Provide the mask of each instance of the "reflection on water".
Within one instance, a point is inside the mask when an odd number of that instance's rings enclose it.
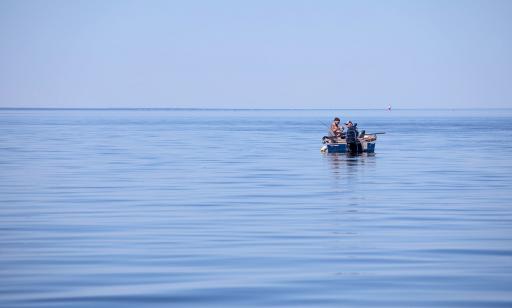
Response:
[[[337,193],[343,193],[343,197],[346,198],[349,196],[356,198],[359,196],[355,193],[359,190],[369,190],[369,187],[365,187],[367,177],[372,177],[372,173],[375,169],[376,159],[375,153],[365,153],[355,156],[342,153],[322,153],[323,160],[327,160],[330,170],[331,186]]]
[[[512,145],[502,140],[512,140],[512,121],[509,114],[487,114],[495,125],[480,131],[474,114],[355,111],[344,111],[368,131],[387,131],[376,144],[376,154],[349,157],[344,154],[321,154],[319,138],[324,132],[318,120],[332,118],[332,111],[91,110],[87,111],[2,110],[0,116],[0,307],[15,307],[206,307],[507,307],[512,305],[512,193]],[[467,149],[466,144],[501,144],[482,151]]]
[[[323,156],[329,161],[333,171],[336,173],[339,173],[341,167],[347,166],[348,168],[346,169],[348,173],[358,170],[353,167],[361,165],[365,165],[370,159],[372,164],[376,161],[371,159],[375,158],[375,153],[363,153],[359,155],[350,155],[343,153],[323,153]]]

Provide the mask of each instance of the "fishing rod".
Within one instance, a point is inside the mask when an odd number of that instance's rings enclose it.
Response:
[[[374,133],[364,133],[367,135],[375,135],[386,134],[386,132],[378,132]],[[317,121],[319,122],[324,126],[329,128],[330,130],[330,125],[320,120]],[[354,123],[354,126],[357,127],[357,123]]]
[[[330,127],[330,125],[325,123],[326,122],[324,122],[320,120],[317,121],[320,122],[323,126]]]

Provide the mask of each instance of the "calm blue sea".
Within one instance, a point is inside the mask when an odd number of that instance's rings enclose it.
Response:
[[[512,307],[512,110],[235,110],[72,110],[0,109],[0,307],[461,307]],[[368,132],[387,132],[377,140],[376,153],[353,158],[320,153],[321,141],[333,116],[352,120]]]

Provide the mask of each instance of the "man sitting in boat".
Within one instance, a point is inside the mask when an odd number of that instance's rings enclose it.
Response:
[[[340,120],[340,118],[336,117],[335,117],[330,127],[329,135],[332,137],[342,137],[344,128],[339,126]]]
[[[324,136],[322,139],[323,143],[337,143],[341,142],[341,139],[344,138],[343,131],[344,128],[339,126],[340,120],[337,116],[333,121],[329,129],[329,136]]]

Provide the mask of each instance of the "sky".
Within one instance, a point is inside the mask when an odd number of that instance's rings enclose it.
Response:
[[[481,1],[434,0],[428,1],[300,1],[286,0],[230,1],[226,0],[196,1],[65,0],[61,1],[0,0],[0,107],[117,108],[383,108],[391,104],[395,108],[512,108],[512,1],[489,0]]]

